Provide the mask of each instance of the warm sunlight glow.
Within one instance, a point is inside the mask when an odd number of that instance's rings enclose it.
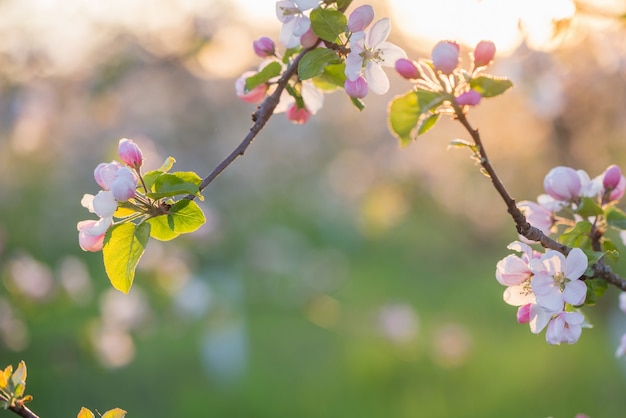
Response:
[[[553,37],[555,24],[564,19],[572,17],[575,11],[575,6],[572,0],[513,0],[509,1],[495,0],[443,0],[439,1],[389,0],[393,13],[392,18],[399,29],[409,36],[422,39],[433,44],[442,39],[453,39],[471,46],[483,39],[489,39],[495,42],[500,53],[510,52],[526,38],[530,47],[538,49],[549,49]]]

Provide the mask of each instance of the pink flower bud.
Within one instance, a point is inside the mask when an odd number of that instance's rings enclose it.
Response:
[[[79,234],[79,246],[85,251],[96,252],[102,250],[104,238],[107,230],[112,224],[112,218],[102,218],[98,221],[92,220],[87,220],[78,222],[77,227]]]
[[[135,196],[137,181],[133,172],[129,168],[125,167],[121,167],[117,172],[116,177],[111,186],[111,191],[116,201],[123,202]]]
[[[267,58],[275,55],[275,44],[273,40],[268,37],[263,36],[253,42],[253,49],[256,55],[262,58]]]
[[[617,165],[611,165],[605,170],[603,178],[603,185],[605,189],[613,189],[617,187],[622,177],[621,170]]]
[[[363,77],[359,76],[356,80],[352,81],[353,80],[346,79],[344,86],[346,92],[350,97],[355,98],[364,98],[368,93],[368,86],[367,82]]]
[[[580,192],[582,187],[580,179],[577,172],[569,167],[559,166],[554,168],[548,173],[544,179],[544,188],[547,194],[559,201],[570,201],[575,199],[580,196]]]
[[[299,124],[303,124],[307,122],[312,114],[305,108],[298,108],[296,103],[291,103],[286,111],[286,115],[289,120],[294,123]]]
[[[476,46],[474,52],[474,63],[475,67],[480,67],[488,65],[493,59],[495,55],[496,48],[494,43],[490,41],[480,41]]]
[[[236,80],[235,84],[235,88],[237,96],[242,100],[249,103],[258,103],[264,100],[267,90],[267,84],[262,84],[256,87],[251,90],[246,92],[245,89],[246,79],[256,74],[256,72],[252,71],[248,71],[243,73],[241,77]]]
[[[350,15],[348,19],[348,29],[351,33],[362,31],[373,21],[374,15],[374,10],[372,6],[368,5],[362,5],[364,6],[357,7]]]
[[[421,78],[417,66],[413,62],[409,60],[404,58],[399,58],[395,63],[395,68],[398,73],[403,77],[407,79],[416,79]]]
[[[431,53],[433,64],[435,69],[447,75],[451,74],[458,65],[459,61],[460,47],[456,42],[450,41],[441,41],[436,44]]]
[[[119,141],[118,152],[120,159],[128,166],[132,168],[137,169],[142,166],[143,158],[142,152],[140,149],[133,141],[129,139],[124,138]]]
[[[473,90],[468,91],[463,93],[456,98],[457,104],[461,106],[474,106],[478,105],[481,100],[482,96],[477,91]]]
[[[306,49],[315,46],[319,40],[318,36],[315,33],[312,28],[309,28],[300,38],[300,43],[302,47]]]
[[[527,304],[519,307],[517,313],[517,322],[521,324],[525,324],[530,322],[530,310],[531,304]]]

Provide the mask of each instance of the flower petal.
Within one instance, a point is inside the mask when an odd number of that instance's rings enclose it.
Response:
[[[582,281],[578,280],[574,280],[566,284],[563,293],[563,297],[566,302],[572,305],[577,306],[583,304],[586,298],[587,288],[586,284]]]
[[[390,84],[387,76],[381,66],[373,63],[369,61],[366,66],[364,75],[368,83],[369,88],[372,93],[380,95],[387,93],[389,89]]]
[[[396,45],[392,43],[388,42],[383,42],[378,45],[377,49],[380,50],[382,58],[380,65],[387,67],[391,67],[395,66],[396,61],[400,59],[407,58],[407,54],[403,49]]]
[[[381,43],[385,41],[389,35],[391,29],[390,22],[389,18],[384,18],[379,20],[372,26],[368,35],[368,41],[367,43],[370,48],[375,48]]]
[[[584,273],[587,268],[588,264],[588,259],[584,252],[579,248],[575,248],[570,251],[567,257],[565,264],[565,267],[563,271],[566,277],[572,280],[580,278]]]

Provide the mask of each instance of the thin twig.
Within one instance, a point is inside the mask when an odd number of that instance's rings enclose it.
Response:
[[[34,413],[27,407],[22,404],[18,404],[16,405],[10,405],[7,409],[24,418],[39,418],[39,416]],[[0,402],[10,402],[7,398],[0,393]]]
[[[480,163],[486,173],[497,191],[505,203],[507,207],[508,212],[513,219],[518,233],[531,241],[539,242],[544,248],[548,248],[559,252],[566,255],[571,251],[570,247],[559,243],[546,235],[539,229],[531,225],[516,204],[515,200],[511,196],[502,182],[499,178],[488,157],[478,130],[473,128],[470,124],[462,110],[458,105],[453,104],[457,118],[471,136],[474,142],[480,157]],[[626,292],[626,280],[617,274],[601,259],[592,265],[593,277],[600,278]]]

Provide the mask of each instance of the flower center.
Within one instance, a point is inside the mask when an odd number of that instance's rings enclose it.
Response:
[[[367,48],[360,54],[363,58],[364,62],[371,61],[377,63],[384,61],[383,51],[381,49]]]

